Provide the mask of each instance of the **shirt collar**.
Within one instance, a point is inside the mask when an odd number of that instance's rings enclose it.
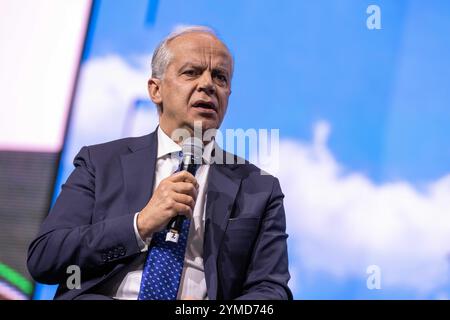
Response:
[[[174,153],[178,153],[183,150],[182,149],[180,145],[179,145],[175,142],[162,130],[160,126],[158,126],[158,132],[157,130],[158,138],[158,148],[157,157],[158,159],[170,154]]]
[[[182,151],[182,147],[175,142],[162,130],[160,126],[158,126],[157,134],[158,136],[158,147],[157,158],[159,159],[167,155],[174,153],[179,153]],[[203,157],[205,164],[211,164],[211,158],[212,152],[215,146],[215,142],[214,137],[208,142],[204,148]]]

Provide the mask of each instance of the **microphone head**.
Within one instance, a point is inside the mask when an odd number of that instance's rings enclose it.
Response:
[[[196,137],[187,137],[183,142],[181,146],[182,147],[183,157],[184,159],[189,158],[190,160],[193,156],[194,162],[194,164],[202,164],[203,148],[203,144],[202,140]]]

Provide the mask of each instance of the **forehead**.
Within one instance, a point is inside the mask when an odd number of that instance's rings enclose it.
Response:
[[[195,63],[208,63],[219,64],[224,67],[231,68],[232,60],[230,53],[223,43],[214,36],[207,33],[195,32],[191,32],[180,36],[169,42],[168,46],[173,56],[171,60],[174,64],[190,62]]]

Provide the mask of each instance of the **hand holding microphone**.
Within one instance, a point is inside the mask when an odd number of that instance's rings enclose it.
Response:
[[[149,202],[139,214],[137,220],[137,225],[139,233],[142,239],[149,237],[152,233],[162,231],[165,227],[169,230],[167,240],[177,242],[177,235],[180,230],[184,217],[192,218],[194,208],[199,186],[194,176],[202,160],[203,144],[201,140],[197,138],[186,138],[182,145],[183,155],[182,161],[180,165],[180,170],[167,178],[162,180],[155,190]]]
[[[203,146],[201,139],[195,138],[188,138],[183,141],[182,148],[182,160],[180,164],[179,171],[186,171],[195,176],[197,170],[202,162]],[[183,222],[185,217],[182,215],[178,215],[172,218],[167,227],[168,231],[166,237],[166,241],[174,242],[177,243],[179,238],[179,234],[181,230]]]

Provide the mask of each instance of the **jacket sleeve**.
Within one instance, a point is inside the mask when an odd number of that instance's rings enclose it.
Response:
[[[119,260],[140,252],[133,228],[133,222],[134,214],[124,213],[107,214],[109,218],[92,224],[92,218],[95,206],[96,175],[94,166],[90,158],[90,152],[88,147],[83,147],[74,160],[75,169],[62,187],[61,192],[49,214],[45,220],[36,238],[29,246],[27,263],[29,271],[33,278],[42,283],[54,284],[63,282],[68,277],[67,268],[71,265],[80,266],[83,278],[87,274],[97,275],[104,268]]]
[[[292,300],[292,294],[287,284],[290,278],[288,267],[288,262],[286,224],[285,213],[283,203],[284,196],[281,190],[278,180],[275,178],[271,195],[262,221],[260,230],[249,265],[247,276],[243,286],[244,292],[237,300]]]

